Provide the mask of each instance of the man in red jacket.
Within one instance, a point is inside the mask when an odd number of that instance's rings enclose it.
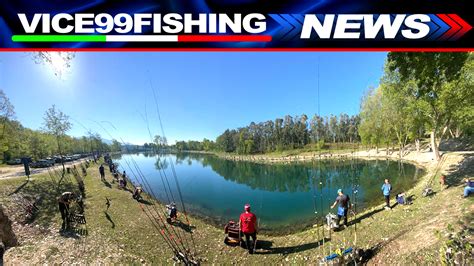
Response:
[[[255,215],[256,214],[251,213],[249,204],[246,204],[244,207],[245,212],[240,215],[239,227],[245,236],[246,241],[246,245],[248,249],[249,254],[253,254],[254,252],[256,242],[257,238],[256,239],[257,229],[257,219]],[[253,243],[253,245],[250,244],[250,237],[252,237]]]

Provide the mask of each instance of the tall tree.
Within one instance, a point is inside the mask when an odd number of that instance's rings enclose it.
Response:
[[[381,111],[384,121],[387,121],[386,126],[386,134],[385,138],[393,138],[398,144],[400,158],[404,155],[406,145],[410,138],[414,138],[417,139],[420,128],[420,124],[423,120],[423,115],[419,112],[422,108],[422,102],[416,100],[413,96],[413,89],[416,85],[413,80],[401,82],[399,73],[391,68],[387,65],[379,88],[381,91]]]
[[[459,87],[461,73],[464,66],[469,55],[468,53],[397,53],[392,52],[388,54],[388,65],[390,70],[399,72],[402,83],[412,80],[417,84],[414,95],[417,100],[426,102],[429,107],[426,114],[429,117],[428,124],[430,132],[431,146],[436,160],[440,160],[439,144],[447,130],[453,116],[453,112],[449,109],[454,106],[461,106],[465,103],[463,99],[457,96],[470,93],[459,92],[456,90],[469,90],[469,86],[463,86]]]
[[[14,108],[9,99],[3,91],[4,90],[0,90],[0,117],[2,125],[2,131],[0,137],[0,141],[1,151],[2,157],[4,157],[4,153],[7,149],[8,146],[6,145],[5,136],[6,128],[8,124],[8,123],[14,116],[15,115]]]
[[[55,105],[53,105],[45,112],[44,121],[44,125],[46,132],[47,132],[55,137],[57,142],[58,152],[61,157],[62,169],[63,167],[62,177],[59,183],[61,182],[65,174],[64,155],[61,143],[66,134],[66,132],[70,130],[72,126],[71,122],[69,121],[69,117],[60,110],[56,109]]]
[[[382,112],[382,95],[380,90],[370,89],[362,99],[361,108],[360,114],[361,122],[359,129],[359,133],[362,139],[362,142],[366,144],[370,144],[375,146],[378,154],[378,149],[383,142],[386,136],[385,134],[385,123]]]

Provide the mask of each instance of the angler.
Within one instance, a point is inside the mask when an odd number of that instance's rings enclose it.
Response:
[[[168,212],[167,222],[171,224],[172,223],[177,221],[177,211],[176,204],[173,202],[167,205],[166,204],[166,208]]]
[[[257,240],[257,219],[256,215],[251,212],[251,208],[249,204],[245,204],[244,208],[245,212],[240,215],[239,224],[241,230],[245,236],[246,242],[246,246],[248,250],[249,254],[253,254],[255,252]],[[251,237],[253,241],[253,245],[251,245],[250,238]]]
[[[335,201],[331,207],[331,209],[334,208],[338,203],[339,205],[337,211],[337,217],[336,226],[339,226],[340,221],[343,216],[344,218],[344,226],[347,226],[348,212],[348,211],[350,207],[350,200],[349,196],[344,194],[342,190],[343,189],[338,189],[337,194],[338,192],[338,196]]]
[[[99,170],[101,181],[103,181],[104,183],[105,179],[105,172],[103,164],[102,163],[99,167]]]
[[[63,230],[69,228],[69,221],[68,219],[69,215],[69,211],[70,205],[73,200],[75,200],[76,196],[74,192],[65,192],[61,194],[61,196],[56,200],[58,200],[59,212],[60,210],[62,220],[63,220],[61,228]]]
[[[391,209],[390,202],[390,193],[392,189],[392,187],[388,179],[386,179],[385,178],[384,183],[381,188],[382,191],[385,199],[385,203],[386,203],[385,209]]]

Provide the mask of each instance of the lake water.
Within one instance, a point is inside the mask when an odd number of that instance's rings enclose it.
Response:
[[[422,170],[408,163],[386,160],[360,160],[354,159],[291,163],[287,164],[262,164],[250,162],[238,162],[221,159],[213,155],[195,154],[161,155],[139,154],[125,154],[115,159],[122,169],[126,170],[133,182],[137,182],[135,174],[137,170],[133,167],[135,163],[146,177],[157,199],[165,203],[174,199],[178,203],[179,198],[172,172],[171,162],[173,163],[187,211],[221,225],[232,219],[237,221],[245,203],[251,204],[252,210],[258,217],[260,228],[277,233],[300,230],[317,222],[321,214],[325,215],[330,211],[329,206],[335,201],[339,187],[350,197],[352,202],[357,204],[357,211],[382,203],[384,199],[381,192],[381,186],[385,178],[389,178],[393,188],[393,194],[405,191],[412,187],[419,176],[423,174]],[[172,192],[168,192],[168,183]]]

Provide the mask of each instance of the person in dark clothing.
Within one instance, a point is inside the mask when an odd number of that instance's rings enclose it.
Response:
[[[138,201],[140,201],[142,199],[141,194],[142,192],[142,188],[140,187],[136,187],[134,191],[132,196],[133,198],[134,199]]]
[[[350,200],[349,196],[345,195],[342,190],[343,189],[338,189],[337,194],[338,192],[338,196],[335,201],[331,207],[332,210],[337,204],[339,204],[337,214],[338,219],[337,217],[336,225],[339,226],[340,221],[343,216],[344,218],[344,226],[347,226],[348,215],[348,211],[350,207]]]
[[[116,181],[120,180],[119,179],[119,173],[115,171],[114,173],[113,171],[113,176]]]
[[[245,236],[246,242],[246,246],[248,250],[249,254],[253,254],[255,252],[257,237],[257,219],[256,215],[251,212],[249,204],[245,204],[244,208],[245,212],[240,215],[239,224],[240,229]],[[251,237],[253,241],[253,246],[250,241],[250,237]]]
[[[171,224],[177,220],[177,211],[176,204],[173,202],[165,206],[167,207],[168,213],[167,222]]]
[[[105,181],[105,170],[103,164],[101,164],[99,168],[99,170],[100,176],[102,181]]]
[[[122,176],[122,180],[123,188],[125,189],[127,186],[127,178],[126,173],[124,170]]]
[[[69,227],[69,223],[68,219],[69,213],[69,208],[70,204],[76,197],[75,193],[73,192],[63,192],[59,198],[58,196],[58,200],[59,212],[60,210],[62,220],[63,220],[61,229],[63,230]]]

